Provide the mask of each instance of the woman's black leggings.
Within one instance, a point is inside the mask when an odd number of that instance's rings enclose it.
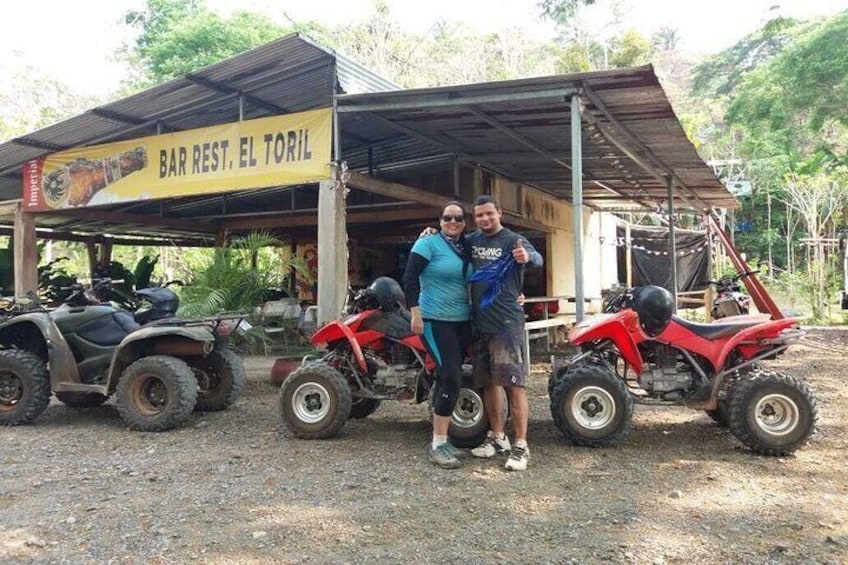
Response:
[[[471,329],[470,322],[454,322],[425,319],[423,340],[438,366],[438,370],[433,399],[434,411],[437,416],[451,416],[461,387],[462,379],[462,363],[465,357],[471,336]]]

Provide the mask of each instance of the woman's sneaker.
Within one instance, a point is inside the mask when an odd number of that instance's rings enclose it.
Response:
[[[513,447],[505,464],[505,469],[512,471],[522,471],[527,469],[530,455],[528,447],[515,446]]]
[[[482,444],[476,447],[471,450],[472,455],[479,458],[490,458],[500,454],[510,453],[511,445],[508,437],[497,438],[490,432],[485,439]]]
[[[429,447],[429,461],[442,468],[449,469],[455,469],[462,466],[462,462],[455,456],[453,446],[448,443],[444,443],[435,448]]]
[[[469,454],[468,450],[459,448],[454,446],[449,440],[447,444],[451,452],[457,459],[462,460],[467,459]]]

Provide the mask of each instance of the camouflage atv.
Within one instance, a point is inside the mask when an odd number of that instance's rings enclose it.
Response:
[[[164,431],[180,425],[194,411],[224,410],[238,398],[244,385],[245,374],[242,360],[226,346],[230,327],[224,318],[189,319],[166,318],[140,326],[131,313],[111,305],[85,302],[86,294],[79,290],[55,310],[24,312],[10,317],[0,324],[0,425],[17,425],[32,422],[47,408],[52,394],[66,405],[74,407],[96,407],[115,394],[118,412],[129,428],[142,431]]]

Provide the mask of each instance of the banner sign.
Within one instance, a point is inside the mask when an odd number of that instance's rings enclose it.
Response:
[[[244,189],[295,184],[328,179],[330,174],[332,110],[328,108],[281,116],[270,117],[63,151],[25,163],[23,171],[23,203],[27,212],[101,205],[120,202],[223,192]]]

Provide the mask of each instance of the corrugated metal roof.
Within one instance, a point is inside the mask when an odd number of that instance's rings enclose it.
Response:
[[[564,199],[572,200],[570,92],[579,93],[583,104],[583,201],[599,210],[632,207],[634,201],[650,206],[667,205],[667,176],[674,179],[677,208],[695,209],[736,208],[738,204],[689,142],[651,66],[637,68],[475,84],[338,97],[343,139],[342,155],[351,169],[392,168],[392,159],[403,160],[446,152],[465,162],[478,163],[516,182],[529,184]]]
[[[245,93],[245,118],[252,118],[331,106],[336,82],[336,55],[296,33],[268,43],[195,72],[88,111],[80,115],[6,142],[0,145],[0,201],[21,198],[21,166],[24,162],[65,148],[92,145],[156,134],[158,126],[164,132],[197,128],[235,121],[239,115],[238,93]],[[344,73],[360,92],[370,87],[374,90],[390,88],[394,85],[350,62],[344,61]]]
[[[336,85],[344,94],[338,98],[341,110],[373,109],[341,114],[342,156],[351,168],[398,180],[426,173],[450,171],[457,160],[480,165],[513,180],[535,186],[565,200],[571,199],[569,96],[564,93],[579,90],[584,98],[586,119],[583,130],[584,201],[599,209],[633,205],[633,200],[652,205],[666,199],[666,186],[657,173],[672,175],[687,197],[678,205],[733,207],[737,205],[686,138],[651,67],[413,90],[404,90],[351,61],[295,33],[203,69],[0,145],[0,201],[21,198],[21,165],[28,160],[69,147],[91,145],[146,136],[156,133],[197,128],[238,120],[240,92],[245,94],[244,115],[246,119],[331,106]],[[318,205],[314,187],[276,188],[104,206],[83,221],[62,213],[38,214],[39,227],[97,233],[155,234],[161,236],[202,237],[210,228],[187,229],[181,222],[189,219],[218,218],[226,214],[281,215],[293,213],[293,203],[306,212]],[[134,225],[106,219],[107,213],[163,218],[163,225]],[[384,204],[387,199],[352,192],[350,202]]]

